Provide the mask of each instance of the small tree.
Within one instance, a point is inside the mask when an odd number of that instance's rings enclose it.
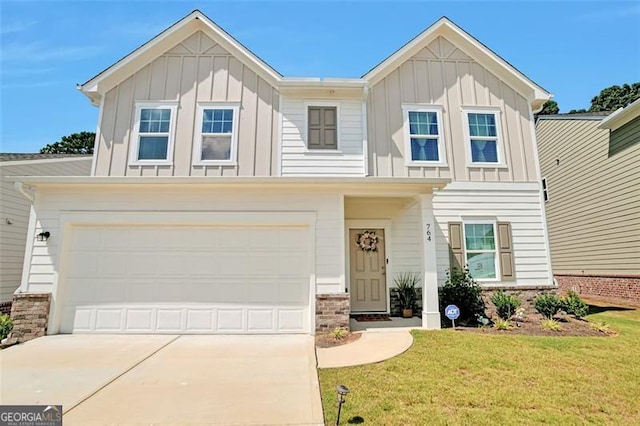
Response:
[[[471,275],[467,266],[461,270],[457,268],[453,268],[447,271],[447,279],[441,291],[440,298],[441,312],[444,312],[446,306],[450,304],[455,304],[460,310],[460,315],[458,322],[462,324],[477,324],[478,317],[485,316],[485,304],[482,295],[482,289]]]
[[[61,140],[47,145],[40,150],[40,153],[51,154],[84,154],[88,155],[93,154],[93,150],[95,141],[96,133],[84,131],[79,133],[74,133],[70,135],[61,137]]]
[[[491,301],[495,306],[497,315],[501,318],[507,320],[513,315],[515,314],[517,309],[521,306],[521,301],[517,296],[508,294],[502,290],[497,290],[492,297]]]

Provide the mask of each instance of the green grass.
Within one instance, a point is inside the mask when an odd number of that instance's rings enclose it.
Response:
[[[381,363],[356,367],[318,370],[326,423],[335,425],[337,409],[335,388],[340,383],[351,388],[341,415],[341,424],[399,425],[450,424],[490,425],[501,424],[640,424],[640,310],[623,310],[619,308],[593,307],[596,312],[587,318],[591,321],[604,321],[619,335],[611,337],[548,337],[518,336],[457,332],[453,330],[429,331],[413,331],[414,345],[406,353]]]

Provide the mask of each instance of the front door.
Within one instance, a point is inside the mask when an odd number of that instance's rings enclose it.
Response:
[[[350,288],[351,312],[387,312],[386,291],[386,281],[385,242],[383,229],[367,229],[372,231],[379,237],[376,251],[364,251],[357,243],[365,229],[349,229],[350,260]]]

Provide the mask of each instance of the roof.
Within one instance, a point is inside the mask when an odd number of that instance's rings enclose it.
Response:
[[[23,161],[34,161],[52,159],[89,159],[93,157],[91,155],[79,154],[57,154],[35,153],[0,153],[0,162]]]
[[[640,116],[640,98],[624,108],[620,108],[614,112],[601,122],[599,128],[605,129],[609,129],[614,130],[626,124],[632,120]]]
[[[443,36],[470,57],[510,84],[530,102],[534,110],[539,109],[545,101],[553,97],[550,93],[534,82],[498,55],[446,17],[441,18],[380,63],[360,78],[330,79],[284,77],[272,67],[242,44],[200,11],[196,9],[144,44],[117,62],[78,87],[97,106],[100,102],[103,94],[198,30],[202,31],[218,43],[259,75],[276,87],[324,87],[329,86],[359,88],[364,89],[368,85],[372,85],[381,80],[403,62],[439,36]]]
[[[537,120],[602,120],[612,113],[608,111],[601,111],[599,112],[573,113],[568,113],[545,115],[541,115],[537,116]]]

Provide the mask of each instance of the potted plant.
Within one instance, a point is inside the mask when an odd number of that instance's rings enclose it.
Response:
[[[420,274],[409,272],[398,273],[394,281],[394,282],[398,296],[399,303],[402,310],[402,314],[403,318],[410,318],[413,316],[413,312],[417,299],[416,287],[420,282]]]

